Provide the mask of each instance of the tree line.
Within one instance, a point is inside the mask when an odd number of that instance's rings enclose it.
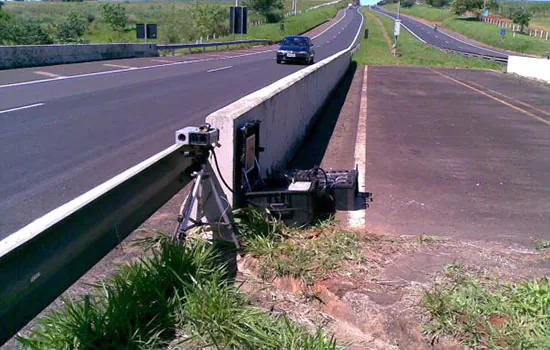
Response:
[[[449,7],[456,15],[463,16],[465,13],[470,12],[480,16],[483,10],[498,11],[499,7],[497,0],[425,0],[425,4],[437,8],[445,8]],[[532,14],[520,6],[519,6],[514,9],[510,9],[509,19],[512,19],[513,23],[520,25],[520,31],[523,32],[524,28],[529,26]],[[380,6],[388,4],[400,3],[401,7],[411,7],[416,4],[416,0],[382,0],[377,4]]]
[[[84,39],[85,34],[100,26],[111,33],[114,40],[126,41],[131,39],[131,35],[122,34],[135,31],[136,16],[130,16],[122,4],[104,3],[100,5],[100,18],[96,18],[95,14],[87,13],[84,9],[77,7],[66,14],[63,18],[52,23],[44,23],[31,16],[16,16],[0,6],[0,45],[23,45],[65,43],[87,43]],[[159,24],[159,41],[167,43],[176,43],[194,40],[211,35],[223,36],[229,34],[229,13],[228,8],[217,4],[199,4],[180,8],[174,7],[170,10],[161,11],[155,15],[154,23]],[[282,0],[246,0],[245,4],[250,10],[263,17],[269,22],[279,22],[283,17],[284,4]],[[82,0],[65,0],[64,1],[79,2]]]

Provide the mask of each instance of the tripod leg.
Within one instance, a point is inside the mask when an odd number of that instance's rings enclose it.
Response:
[[[228,228],[229,232],[230,232],[231,238],[237,250],[241,250],[240,244],[235,234],[235,230],[234,226],[231,222],[227,213],[227,211],[230,207],[230,205],[226,208],[224,208],[221,198],[213,181],[211,176],[209,178],[210,186],[216,202],[217,207],[221,214],[221,217]]]
[[[184,217],[178,233],[178,240],[183,243],[185,241],[187,228],[188,228],[191,214],[193,208],[196,201],[199,190],[203,179],[204,172],[202,169],[195,178],[195,182],[191,193],[188,195],[189,199],[187,204],[184,210]]]

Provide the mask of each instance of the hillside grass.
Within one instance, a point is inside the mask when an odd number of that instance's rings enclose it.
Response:
[[[517,52],[525,53],[540,56],[544,56],[545,52],[550,50],[550,40],[546,40],[529,36],[524,34],[517,33],[515,38],[507,28],[507,34],[503,39],[500,35],[500,27],[491,24],[469,19],[459,18],[454,18],[443,21],[443,26],[477,41],[484,43],[491,46]]]
[[[507,29],[507,34],[503,39],[500,34],[500,27],[495,25],[478,21],[476,19],[462,18],[445,9],[439,9],[421,5],[416,5],[411,8],[402,8],[401,13],[432,21],[441,22],[441,26],[461,34],[467,37],[493,47],[500,48],[512,51],[540,56],[544,56],[545,52],[550,50],[550,41],[518,33],[514,38],[509,29]],[[395,5],[385,7],[395,12]],[[550,22],[550,18],[544,18],[543,20]]]
[[[117,274],[109,280],[98,283],[95,292],[73,300],[66,299],[63,306],[50,312],[39,320],[37,326],[27,335],[18,337],[23,349],[123,349],[132,350],[174,348],[215,349],[272,349],[331,350],[340,348],[334,338],[327,337],[321,329],[311,334],[284,315],[275,316],[251,305],[249,300],[227,277],[225,267],[219,264],[219,257],[213,245],[205,242],[187,242],[185,246],[171,244],[169,236],[161,236],[149,252],[138,262],[122,266]]]
[[[500,349],[550,349],[550,280],[546,278],[540,279],[527,279],[514,283],[501,283],[489,280],[485,276],[481,278],[469,272],[463,264],[451,264],[446,267],[444,279],[425,292],[424,298],[422,303],[427,310],[430,318],[425,330],[436,340],[442,335],[449,335],[459,339],[467,348]]]
[[[81,3],[69,2],[8,2],[4,5],[3,10],[10,13],[17,19],[31,18],[46,27],[51,28],[65,20],[71,11],[78,10],[85,16],[93,19],[89,25],[84,37],[85,42],[92,43],[137,42],[144,42],[136,38],[135,23],[157,23],[159,27],[159,37],[158,42],[164,42],[164,23],[168,22],[173,23],[178,16],[184,21],[190,21],[189,12],[196,5],[195,1],[161,2],[120,2],[126,11],[130,24],[126,30],[120,32],[114,31],[106,24],[101,21],[101,2],[86,1]],[[303,32],[334,16],[336,6],[331,6],[308,12],[307,16],[296,18],[292,16],[283,20],[288,26],[284,33],[277,33],[278,24],[272,24],[267,27],[262,26],[250,27],[248,38],[264,38],[278,40],[283,34]],[[299,11],[330,1],[328,0],[304,0],[298,2]],[[230,1],[201,0],[200,3],[214,3],[228,8],[235,3]],[[249,23],[256,22],[260,20],[265,21],[259,14],[249,11]],[[290,11],[292,1],[286,0],[285,8],[282,13]],[[229,14],[225,24],[229,28]],[[190,42],[194,40],[188,39],[181,42]],[[148,40],[153,44],[158,40]],[[190,28],[183,28],[187,33]],[[202,41],[207,41],[205,36]]]
[[[428,6],[416,5],[410,7],[401,7],[400,12],[403,14],[409,15],[425,19],[432,22],[442,22],[447,19],[455,16],[450,10],[446,9],[441,9]],[[397,12],[397,4],[391,4],[389,5],[384,5],[384,9],[385,8],[394,12]]]
[[[383,35],[383,27],[389,34],[393,44],[393,20],[370,9],[363,8],[362,11],[367,17],[367,24],[370,34],[368,39],[362,38],[361,46],[354,58],[359,64],[420,65],[438,67],[452,67],[473,68],[503,70],[503,65],[493,62],[485,60],[464,57],[456,54],[447,53],[420,42],[405,30],[402,30],[399,40],[397,50],[401,57],[395,57],[391,54],[386,41]],[[382,23],[384,27],[379,26],[375,19],[378,18]]]

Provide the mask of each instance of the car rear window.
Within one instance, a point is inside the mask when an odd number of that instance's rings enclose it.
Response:
[[[306,38],[298,37],[288,37],[284,39],[283,44],[283,45],[300,46],[307,46],[308,44],[308,43]]]

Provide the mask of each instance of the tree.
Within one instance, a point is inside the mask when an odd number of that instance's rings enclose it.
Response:
[[[244,4],[252,10],[256,12],[265,17],[266,17],[270,14],[276,10],[284,9],[284,2],[281,0],[246,0]]]
[[[116,31],[122,31],[127,27],[128,23],[128,17],[125,10],[123,6],[119,4],[114,4],[106,3],[101,6],[102,14],[102,19],[111,26],[112,29]]]
[[[199,37],[206,37],[207,35],[218,34],[227,34],[228,30],[223,24],[225,21],[227,14],[226,9],[225,9],[219,5],[207,4],[195,8],[192,10],[191,15],[196,30]]]
[[[62,43],[74,43],[81,42],[82,38],[86,31],[88,22],[87,18],[82,12],[76,11],[71,11],[65,21],[58,25],[56,34],[57,40]]]
[[[45,45],[54,43],[49,30],[40,25],[37,21],[27,17],[13,22],[7,29],[10,33],[8,41],[16,45],[36,45],[41,44]]]
[[[400,0],[402,8],[403,7],[408,8],[412,7],[415,3],[415,0]]]
[[[427,4],[433,7],[438,8],[446,7],[450,2],[450,0],[426,0],[426,4]]]
[[[532,15],[528,12],[521,8],[515,11],[512,16],[513,23],[520,25],[520,32],[523,32],[525,26],[529,27],[529,23]]]
[[[499,9],[499,6],[497,0],[487,0],[485,3],[485,9],[493,11],[495,11]]]
[[[465,12],[470,11],[479,12],[484,6],[484,0],[454,0],[452,3],[452,8],[455,14],[459,15],[463,15]]]
[[[0,6],[0,45],[10,44],[11,40],[10,27],[11,27],[13,23],[13,19],[11,15],[8,13],[2,10],[2,6]]]

